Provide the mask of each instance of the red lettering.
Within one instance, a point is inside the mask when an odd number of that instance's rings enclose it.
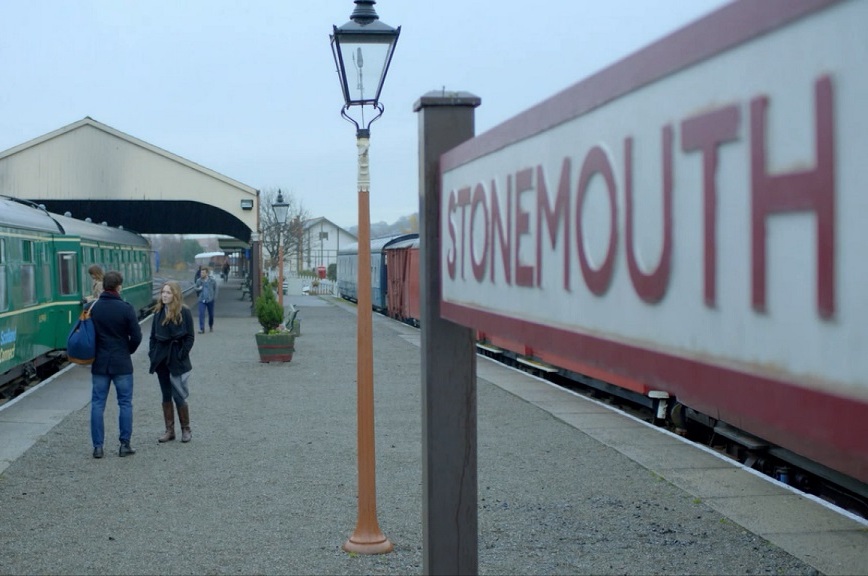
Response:
[[[608,288],[614,272],[614,261],[617,242],[617,233],[616,229],[617,217],[616,190],[613,172],[606,154],[600,146],[594,146],[585,157],[578,185],[578,191],[576,211],[576,223],[578,252],[582,271],[585,282],[592,293],[599,296],[604,294]],[[596,270],[592,268],[585,253],[583,242],[582,215],[583,203],[587,187],[592,177],[598,173],[603,176],[606,184],[610,206],[610,232],[607,253],[601,266]]]
[[[454,281],[456,274],[457,248],[456,233],[452,217],[456,208],[456,198],[454,189],[449,195],[447,214],[449,240],[451,240],[451,245],[447,252],[446,259],[447,267],[447,271],[450,279]]]
[[[492,180],[490,196],[491,204],[491,260],[490,279],[494,284],[495,264],[494,252],[496,244],[499,245],[506,284],[511,286],[512,280],[510,259],[511,245],[512,213],[511,206],[512,202],[511,183],[511,177],[508,177],[506,208],[507,221],[505,231],[494,180]]]
[[[461,209],[461,244],[460,248],[461,260],[461,279],[465,278],[465,261],[467,246],[466,240],[468,232],[468,226],[466,221],[467,207],[470,203],[470,187],[465,187],[458,190],[457,204]]]
[[[816,217],[817,241],[817,305],[820,317],[827,319],[833,317],[835,306],[834,253],[835,231],[834,210],[835,204],[834,150],[833,97],[832,84],[826,75],[815,82],[815,169],[774,175],[768,174],[766,163],[766,119],[769,98],[764,96],[751,100],[750,134],[751,152],[752,306],[760,312],[766,311],[766,221],[774,214],[802,211],[814,212]]]
[[[736,140],[740,121],[740,112],[738,106],[732,105],[687,119],[682,122],[681,129],[682,150],[686,152],[701,150],[703,157],[703,203],[704,225],[704,299],[707,307],[714,307],[716,302],[716,228],[717,218],[716,211],[717,203],[716,176],[718,160],[718,147],[725,142]]]
[[[530,220],[529,213],[522,209],[521,200],[521,195],[532,190],[532,177],[533,171],[530,167],[518,171],[515,178],[516,186],[516,198],[515,211],[516,215],[515,234],[515,244],[514,259],[516,275],[516,285],[523,286],[533,286],[533,267],[522,263],[520,257],[521,237],[529,234],[529,226]]]
[[[569,215],[570,177],[571,163],[568,157],[563,160],[557,195],[556,196],[554,210],[549,206],[546,183],[542,166],[537,167],[537,219],[536,286],[541,285],[541,278],[543,265],[542,250],[543,245],[542,224],[545,220],[549,233],[549,241],[554,250],[557,246],[557,232],[561,225],[560,219],[563,219],[564,255],[564,289],[570,292],[570,224]]]
[[[639,267],[635,253],[634,238],[632,149],[633,138],[625,138],[624,150],[625,160],[625,193],[626,227],[625,238],[628,269],[634,288],[641,299],[649,303],[655,303],[661,300],[667,289],[671,266],[672,246],[672,216],[673,162],[673,128],[668,125],[663,128],[662,135],[663,221],[663,242],[660,260],[655,270],[649,273],[643,272]]]
[[[472,268],[475,279],[480,282],[484,279],[488,253],[489,239],[489,220],[487,208],[485,202],[485,192],[482,184],[477,184],[474,190],[471,207],[471,219],[470,250]],[[482,235],[483,245],[481,250],[476,250],[475,245],[475,241],[477,237],[473,230],[477,220],[477,211],[482,208],[482,215],[484,219],[484,232]],[[477,261],[476,254],[481,254],[481,259]]]

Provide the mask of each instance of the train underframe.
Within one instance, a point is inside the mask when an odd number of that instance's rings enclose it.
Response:
[[[54,350],[27,362],[14,367],[0,376],[0,405],[20,395],[33,385],[49,377],[54,374],[67,363],[65,352]]]

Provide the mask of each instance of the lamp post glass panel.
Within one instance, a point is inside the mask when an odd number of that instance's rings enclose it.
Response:
[[[374,438],[373,363],[371,285],[370,254],[369,172],[368,157],[370,125],[384,113],[379,98],[400,31],[381,22],[373,6],[376,0],[354,0],[356,5],[349,22],[340,27],[333,26],[331,44],[345,103],[340,114],[356,126],[358,154],[358,231],[357,302],[358,306],[357,323],[358,515],[355,531],[343,545],[345,551],[366,554],[388,553],[393,549],[392,544],[382,533],[377,522]],[[358,121],[348,113],[352,107],[359,107]],[[370,105],[373,117],[365,121],[365,107]]]
[[[283,306],[284,261],[283,260],[282,229],[286,224],[289,208],[289,204],[285,202],[281,191],[279,190],[276,202],[272,206],[278,226],[278,268],[279,266],[278,277],[279,284],[278,293],[278,299],[281,309]]]

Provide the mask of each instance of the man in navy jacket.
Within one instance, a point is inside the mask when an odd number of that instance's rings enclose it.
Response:
[[[111,383],[114,382],[119,410],[119,457],[135,454],[135,450],[130,447],[132,423],[133,371],[131,355],[135,352],[142,340],[142,335],[135,309],[119,295],[123,279],[121,273],[113,270],[104,274],[103,285],[104,290],[97,301],[92,305],[91,312],[96,338],[96,355],[91,368],[92,376],[91,433],[94,448],[93,458],[102,458],[104,438],[104,411]]]

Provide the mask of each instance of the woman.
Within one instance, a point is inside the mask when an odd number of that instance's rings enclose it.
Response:
[[[189,442],[191,438],[188,404],[186,400],[188,396],[188,382],[192,367],[189,355],[195,340],[192,312],[183,304],[180,286],[177,282],[170,281],[163,284],[160,293],[160,298],[154,308],[149,346],[150,372],[157,374],[162,394],[162,406],[166,429],[164,435],[157,440],[162,443],[175,439],[174,420],[174,406],[177,406],[178,416],[182,433],[182,442]]]
[[[92,291],[91,295],[86,297],[87,302],[97,301],[104,290],[103,286],[104,274],[102,268],[96,264],[92,264],[88,269],[88,273],[92,280]]]

